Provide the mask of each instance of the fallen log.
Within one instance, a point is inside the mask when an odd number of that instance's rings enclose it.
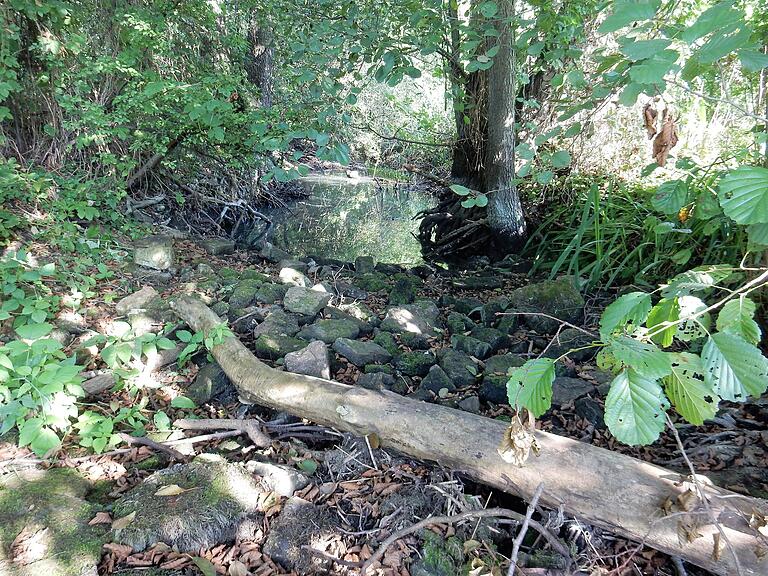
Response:
[[[238,339],[229,337],[211,352],[238,389],[244,402],[256,403],[359,435],[376,433],[383,445],[420,459],[435,461],[487,485],[530,500],[541,482],[545,486],[540,502],[553,509],[561,506],[566,514],[680,558],[719,575],[764,576],[768,575],[768,546],[764,537],[748,524],[753,513],[768,513],[768,501],[737,494],[708,484],[705,488],[710,508],[739,559],[735,560],[702,507],[665,516],[663,506],[689,490],[681,474],[605,449],[544,432],[535,433],[541,449],[539,458],[532,457],[522,468],[504,462],[496,450],[507,427],[505,423],[477,415],[384,392],[344,385],[336,382],[276,370],[259,361]],[[185,295],[171,304],[177,313],[197,332],[207,332],[222,320],[200,301]]]

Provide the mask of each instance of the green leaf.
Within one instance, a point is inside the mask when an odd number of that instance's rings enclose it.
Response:
[[[475,201],[475,205],[479,207],[483,207],[487,206],[488,202],[488,197],[484,194],[480,194],[476,197]]]
[[[565,150],[559,150],[552,155],[551,163],[553,167],[558,168],[565,168],[569,166],[571,162],[571,156],[569,152]]]
[[[662,351],[653,344],[644,342],[625,336],[609,340],[607,348],[610,354],[624,366],[633,369],[644,377],[653,379],[657,379],[667,375],[671,372],[671,363],[669,354]]]
[[[522,406],[528,409],[535,417],[539,417],[550,408],[552,396],[552,383],[555,377],[554,359],[544,358],[529,360],[521,367],[515,368],[510,374],[510,378],[507,385],[507,392],[510,404]]]
[[[688,190],[687,184],[681,180],[670,180],[659,185],[655,193],[651,199],[652,206],[657,210],[667,215],[677,215],[681,208],[687,204]]]
[[[754,318],[756,307],[755,303],[750,299],[746,297],[742,297],[728,302],[723,306],[718,316],[716,324],[717,330],[721,332],[727,332],[739,336],[751,344],[757,345],[760,341],[761,337],[761,330]]]
[[[695,52],[697,59],[704,64],[712,63],[720,59],[745,46],[749,41],[752,34],[751,27],[744,26],[727,35],[719,33],[714,35]]]
[[[684,42],[691,44],[700,38],[707,35],[716,30],[731,26],[743,19],[743,15],[738,11],[732,8],[732,2],[719,2],[701,14],[694,24],[683,30],[680,36]]]
[[[686,352],[672,354],[672,373],[663,380],[664,388],[669,399],[677,411],[691,424],[698,425],[703,424],[704,420],[713,418],[717,411],[719,399],[712,388],[705,382],[701,359],[698,355]]]
[[[202,557],[192,557],[192,561],[204,576],[217,576],[217,572],[215,567],[213,563],[206,559]]]
[[[632,324],[635,328],[641,326],[646,320],[651,309],[651,298],[650,294],[643,292],[633,292],[619,297],[604,310],[600,320],[600,336],[602,340],[607,340],[613,332],[620,328],[623,330],[628,323]]]
[[[711,321],[711,317],[709,313],[702,313],[707,307],[706,303],[698,297],[690,295],[683,295],[677,298],[679,310],[679,317],[686,320],[682,323],[678,325],[676,336],[681,341],[689,342],[707,336]]]
[[[298,462],[298,467],[304,472],[310,475],[314,474],[318,468],[318,464],[315,460],[309,459],[305,459]]]
[[[633,65],[629,70],[629,76],[634,83],[650,85],[661,84],[664,80],[666,74],[670,72],[675,64],[674,60],[669,60],[657,58],[647,59]]]
[[[749,72],[757,72],[768,66],[768,54],[763,53],[751,50],[740,50],[738,53],[742,67]]]
[[[670,44],[672,40],[664,39],[657,39],[636,41],[633,39],[627,39],[627,43],[620,48],[620,51],[632,61],[637,61],[652,57],[659,52],[667,48]]]
[[[163,411],[159,411],[154,414],[153,421],[157,429],[163,431],[171,429],[171,423],[170,419],[167,414]]]
[[[768,388],[768,361],[757,348],[738,336],[727,332],[723,332],[710,335],[701,353],[704,369],[705,382],[723,399],[733,401],[745,401],[748,396],[759,397]]]
[[[733,274],[733,267],[728,265],[708,265],[701,266],[675,276],[663,289],[661,293],[664,297],[687,294],[708,289],[720,284],[727,279]]]
[[[460,196],[468,196],[473,191],[468,188],[458,184],[454,184],[449,187],[454,193]]]
[[[653,307],[648,315],[647,326],[652,332],[656,332],[654,328],[665,322],[676,322],[679,318],[679,308],[677,298],[664,298]],[[672,343],[677,330],[677,325],[673,325],[665,328],[651,337],[654,342],[664,348],[669,347]]]
[[[61,441],[54,431],[47,427],[42,427],[39,432],[39,433],[30,444],[31,449],[35,452],[35,454],[42,457],[61,446]]]
[[[182,342],[186,342],[184,343],[190,342],[193,336],[189,331],[185,330],[178,330],[175,335]]]
[[[653,443],[659,436],[665,425],[665,416],[666,400],[662,389],[657,380],[630,369],[625,369],[612,381],[605,405],[605,421],[612,434],[620,441],[630,445],[645,445]]]
[[[491,18],[497,14],[498,10],[498,6],[496,2],[492,1],[483,2],[480,6],[480,11],[485,18]]]
[[[49,334],[53,329],[53,325],[45,323],[34,323],[20,326],[15,329],[16,332],[19,337],[26,340],[36,340]]]
[[[768,223],[768,169],[754,166],[743,166],[732,171],[721,180],[719,187],[719,200],[725,214],[735,221],[740,224],[749,224]]]
[[[616,0],[612,14],[608,16],[598,29],[599,34],[604,34],[616,31],[634,22],[647,20],[653,18],[661,4],[661,0]]]
[[[762,247],[768,247],[768,223],[761,223],[759,224],[752,224],[747,227],[747,231],[749,243],[753,246]]]
[[[185,396],[178,396],[173,398],[171,402],[171,407],[177,408],[188,409],[194,409],[196,406],[194,402],[189,398]]]
[[[536,173],[535,178],[536,182],[541,185],[546,185],[550,183],[554,177],[554,173],[551,171],[544,171]]]

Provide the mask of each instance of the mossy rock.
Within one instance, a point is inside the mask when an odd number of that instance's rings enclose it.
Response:
[[[576,325],[581,321],[585,302],[582,296],[575,286],[575,279],[569,275],[553,280],[548,280],[519,288],[511,292],[509,297],[512,306],[518,311],[533,313],[524,317],[524,322],[532,329],[540,333],[552,333],[560,326],[560,322],[546,317],[535,315],[540,312]]]
[[[358,276],[355,281],[357,286],[369,292],[377,292],[388,289],[391,284],[389,277],[385,274],[378,272],[370,272]]]
[[[393,335],[389,332],[381,331],[374,336],[373,341],[378,344],[393,356],[397,355],[400,351],[398,347],[397,343]]]
[[[307,341],[289,336],[262,334],[255,341],[253,345],[253,349],[256,356],[263,359],[277,360],[285,356],[286,354],[300,350],[306,347],[308,343]]]
[[[263,490],[248,472],[239,465],[232,464],[212,455],[205,455],[188,464],[178,464],[153,474],[115,503],[113,516],[118,519],[135,513],[133,520],[125,527],[115,531],[115,541],[131,546],[135,550],[142,550],[159,541],[163,542],[182,552],[197,553],[201,548],[206,549],[221,543],[233,541],[244,524],[257,518],[260,496]],[[185,491],[174,495],[156,495],[159,489],[176,484]]]
[[[421,534],[424,544],[420,558],[411,568],[411,576],[453,576],[460,573],[460,568],[464,560],[463,543],[455,535],[445,539],[431,531],[425,529]]]
[[[262,283],[256,280],[245,280],[238,283],[231,292],[228,302],[231,308],[237,309],[247,307],[255,300],[256,294]]]
[[[424,335],[406,331],[399,335],[401,343],[412,350],[428,350],[430,347],[429,339]]]
[[[319,340],[327,344],[331,344],[339,338],[348,338],[352,339],[357,338],[360,332],[357,321],[351,319],[323,319],[305,327],[298,333],[298,337],[302,338],[309,341],[314,340]]]
[[[430,368],[436,363],[436,359],[432,353],[428,352],[414,351],[416,352],[407,352],[403,353],[396,358],[394,364],[396,369],[401,373],[410,376],[424,376],[428,373]]]
[[[232,268],[228,267],[224,267],[218,270],[218,274],[222,279],[227,278],[227,279],[236,278],[240,278],[240,272]]]
[[[404,279],[397,279],[389,294],[389,305],[402,305],[414,303],[417,295],[416,290],[411,283]]]
[[[89,526],[88,523],[100,508],[84,500],[92,485],[75,470],[66,467],[46,470],[33,469],[18,471],[0,478],[0,574],[15,576],[65,576],[95,574],[95,568],[100,559],[102,545],[106,540],[106,529],[102,526]],[[24,565],[12,562],[10,545],[24,528],[33,534],[38,533],[43,547],[35,556],[36,560]]]
[[[244,280],[253,280],[261,282],[269,282],[272,280],[269,276],[252,269],[246,269],[240,274],[240,278]]]
[[[267,283],[263,283],[257,290],[255,294],[255,301],[264,304],[272,304],[283,299],[288,289],[286,285]]]

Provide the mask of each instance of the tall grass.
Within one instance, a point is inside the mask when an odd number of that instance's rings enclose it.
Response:
[[[607,289],[618,284],[654,286],[680,271],[705,263],[738,261],[746,245],[745,234],[725,218],[698,219],[694,216],[684,222],[676,217],[668,217],[654,210],[650,201],[653,191],[612,179],[597,180],[592,176],[586,184],[577,177],[576,181],[564,182],[560,198],[550,200],[538,210],[545,214],[532,233],[524,249],[524,255],[533,259],[532,274],[546,273],[552,278],[562,274],[570,274],[581,278],[587,287]]]

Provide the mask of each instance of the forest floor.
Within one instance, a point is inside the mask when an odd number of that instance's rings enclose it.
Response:
[[[115,413],[145,397],[146,428],[154,445],[122,447],[101,455],[89,455],[70,434],[55,458],[41,463],[27,448],[18,448],[12,435],[0,439],[0,473],[36,468],[74,468],[92,484],[86,498],[95,506],[90,526],[106,541],[98,565],[98,574],[355,574],[387,536],[433,514],[451,514],[497,505],[525,512],[525,502],[474,483],[440,467],[379,449],[375,439],[360,439],[258,407],[242,405],[228,378],[199,352],[183,368],[171,361],[150,374],[137,392],[114,389],[101,355],[83,355],[81,338],[73,333],[66,349],[87,361],[86,375],[105,382],[87,400],[92,410]],[[513,416],[506,395],[506,370],[540,354],[558,358],[567,349],[589,342],[605,302],[598,295],[581,302],[556,282],[532,282],[525,272],[525,263],[512,258],[493,265],[482,260],[474,270],[457,274],[422,265],[408,270],[362,258],[352,264],[267,251],[212,254],[222,248],[189,239],[175,239],[175,274],[134,265],[127,253],[105,263],[115,275],[96,283],[73,332],[110,334],[116,322],[127,321],[135,330],[181,329],[166,303],[181,293],[198,293],[260,358],[276,368],[292,363],[343,383],[383,389],[499,419]],[[149,536],[147,550],[120,542],[120,531],[139,530],[136,516],[121,524],[120,505],[173,461],[186,465],[202,453],[217,454],[227,463],[265,462],[284,467],[274,472],[292,485],[289,491],[280,491],[263,470],[252,475],[261,482],[251,487],[259,506],[248,513],[254,526],[221,528],[227,539],[207,547],[180,539],[173,548]],[[514,524],[476,519],[462,524],[438,524],[405,536],[389,547],[371,574],[406,575],[505,574],[515,532]],[[724,488],[761,497],[768,495],[768,401],[764,398],[751,403],[723,405],[716,419],[700,427],[680,425],[679,431],[694,466]],[[602,413],[610,376],[598,369],[588,350],[574,361],[566,359],[556,381],[552,409],[536,422],[536,427],[687,473],[673,436],[665,434],[653,445],[635,449],[616,443],[605,427]],[[541,521],[572,546],[582,574],[680,574],[670,557],[552,512]],[[191,443],[181,430],[169,431],[161,422],[189,418],[237,420],[250,417],[272,425],[270,446],[257,449],[242,432],[193,431]],[[283,297],[289,286],[325,284],[330,301],[314,316],[284,309]],[[533,537],[524,544],[523,574],[558,574],[558,559]],[[405,306],[437,330],[424,334],[386,328],[388,309]],[[570,318],[573,326],[545,323],[517,313],[522,290],[539,286],[539,292],[523,294],[553,316]],[[169,495],[182,505],[182,492],[191,491],[184,509],[192,520],[202,505],[191,487]],[[315,339],[326,343],[327,359],[303,358],[300,352]],[[136,307],[127,307],[124,298],[152,286],[153,293]],[[163,499],[154,505],[143,504],[144,513],[163,516]],[[156,448],[166,442],[184,455],[172,458]],[[48,246],[28,246],[30,251],[51,258]],[[688,566],[690,575],[706,573]],[[194,406],[177,400],[192,397]]]

